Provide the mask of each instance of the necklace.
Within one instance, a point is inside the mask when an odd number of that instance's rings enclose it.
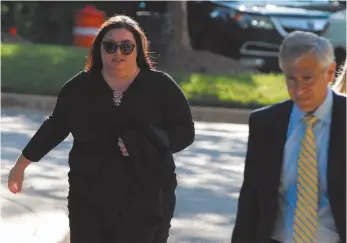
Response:
[[[116,88],[112,90],[113,92],[113,99],[114,105],[118,107],[121,103],[123,96],[123,91],[122,91],[119,89]]]
[[[113,96],[113,101],[114,105],[118,107],[121,103],[122,101],[123,95],[125,91],[130,85],[134,80],[135,78],[138,74],[140,70],[138,67],[135,73],[125,85],[121,87],[117,87],[113,88],[110,86],[112,90]]]

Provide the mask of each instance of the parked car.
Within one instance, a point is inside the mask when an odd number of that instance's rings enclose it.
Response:
[[[191,40],[191,44],[194,49],[204,49],[240,60],[240,62],[248,66],[256,67],[263,71],[279,71],[277,58],[280,45],[286,35],[295,30],[312,31],[320,36],[329,17],[333,11],[329,4],[333,4],[329,1],[324,1],[326,6],[327,11],[314,10],[314,4],[308,6],[312,9],[300,5],[300,1],[203,1],[188,1],[188,29]],[[323,9],[323,3],[321,3],[318,7]]]
[[[309,10],[318,10],[322,11],[335,12],[344,9],[346,1],[344,0],[340,1],[334,0],[313,0],[309,1],[305,0],[303,1],[299,0],[295,1],[275,1],[267,0],[262,2],[269,4],[279,5],[288,7],[303,8]]]
[[[331,15],[323,31],[322,36],[323,36],[329,39],[332,43],[334,47],[335,52],[335,56],[337,64],[337,67],[340,67],[341,63],[342,65],[346,59],[346,9],[339,11]]]

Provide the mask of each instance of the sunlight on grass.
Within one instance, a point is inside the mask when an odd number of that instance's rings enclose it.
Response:
[[[16,56],[21,55],[25,60],[22,61],[27,61],[31,59],[35,62],[45,61],[49,60],[49,63],[54,65],[65,62],[68,59],[80,59],[84,58],[87,54],[88,50],[70,46],[61,46],[47,45],[27,44],[23,45],[17,44],[5,44],[7,43],[1,45],[1,57],[4,58],[6,57],[11,58],[17,58]]]
[[[70,46],[60,46],[36,44],[2,44],[2,51],[1,55],[2,61],[2,88],[7,92],[13,92],[39,94],[56,95],[64,83],[78,72],[82,70],[85,62],[85,58],[89,50]]]
[[[266,75],[264,74],[249,74],[216,76],[197,74],[193,74],[189,76],[185,76],[180,85],[187,96],[190,99],[198,98],[202,96],[208,96],[212,99],[217,99],[221,101],[233,101],[245,104],[251,102],[266,104],[274,103],[282,100],[288,98],[283,75],[275,74]]]
[[[1,43],[1,57],[13,56],[17,55],[21,52],[24,47],[19,45],[13,44],[7,44]]]
[[[83,69],[86,57],[88,53],[88,49],[71,46],[61,46],[38,44],[13,44],[3,43],[1,46],[2,70],[2,87],[5,92],[11,92],[54,95],[58,93],[62,85],[70,78]],[[288,98],[283,77],[282,75],[276,74],[258,74],[244,73],[228,75],[219,75],[192,73],[185,73],[183,69],[182,72],[171,74],[180,86],[187,97],[193,105],[234,107],[252,104],[257,106],[268,105]]]

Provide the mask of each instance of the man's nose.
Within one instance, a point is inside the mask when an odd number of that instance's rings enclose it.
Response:
[[[297,86],[299,87],[295,87],[294,91],[297,97],[301,97],[305,92],[306,90],[307,89],[301,86]]]

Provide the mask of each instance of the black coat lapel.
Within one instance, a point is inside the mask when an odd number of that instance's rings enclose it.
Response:
[[[328,167],[327,171],[328,183],[328,187],[333,187],[334,185],[333,181],[336,174],[342,167],[341,163],[346,163],[345,158],[341,158],[341,156],[345,155],[346,151],[346,100],[333,92],[333,101],[332,118],[330,128],[330,134],[328,156]]]
[[[290,99],[278,107],[280,116],[274,118],[269,131],[272,133],[272,156],[270,168],[273,168],[274,171],[272,172],[273,178],[272,182],[274,186],[274,190],[278,191],[278,187],[280,182],[281,175],[283,162],[283,158],[284,150],[287,134],[291,111],[292,111],[293,103]]]
[[[328,156],[327,181],[329,200],[330,204],[336,227],[341,239],[341,242],[346,242],[346,98],[333,93],[333,102],[332,119],[330,129],[330,134]]]
[[[264,189],[263,193],[268,195],[267,198],[266,203],[271,210],[268,213],[267,217],[269,217],[270,222],[275,222],[275,219],[278,208],[278,199],[279,187],[282,169],[283,161],[283,154],[291,111],[293,106],[293,101],[289,100],[277,105],[276,105],[275,109],[271,116],[271,121],[266,124],[268,125],[264,131],[265,133],[264,143],[263,147],[265,151],[264,158],[266,161],[266,165],[264,168],[266,176],[264,179]],[[273,224],[269,227],[272,228]]]

